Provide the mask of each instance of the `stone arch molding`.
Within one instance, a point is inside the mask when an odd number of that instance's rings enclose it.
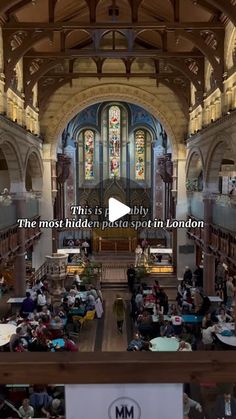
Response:
[[[15,138],[6,132],[0,129],[0,146],[7,162],[10,179],[11,187],[11,192],[15,192],[14,186],[22,182],[23,182],[23,164],[20,152],[16,143]]]
[[[153,94],[142,89],[127,85],[115,84],[105,84],[105,85],[93,87],[87,89],[83,91],[78,92],[67,101],[53,117],[47,125],[45,136],[46,141],[51,144],[51,157],[55,159],[58,140],[69,121],[78,113],[87,107],[93,104],[104,101],[124,101],[139,105],[149,112],[162,124],[168,135],[172,145],[173,155],[173,159],[178,159],[178,143],[183,140],[186,122],[184,116],[181,118],[179,113],[177,114],[166,104],[159,98]]]
[[[234,143],[230,134],[225,132],[218,135],[208,151],[205,167],[205,175],[204,179],[207,190],[214,192],[218,192],[218,185],[219,173],[222,159],[226,149],[232,150],[232,157],[234,157],[234,153],[231,146]]]
[[[205,170],[204,159],[202,153],[199,147],[193,147],[190,151],[187,158],[186,165],[186,178],[188,178],[191,163],[194,156],[194,155],[198,155],[198,156],[200,159],[203,172],[203,177],[204,175]]]
[[[43,163],[42,158],[39,151],[36,147],[31,147],[28,151],[28,152],[25,159],[24,166],[24,179],[26,178],[26,174],[28,165],[30,164],[31,175],[33,184],[33,189],[39,191],[43,190],[42,189],[43,181]]]

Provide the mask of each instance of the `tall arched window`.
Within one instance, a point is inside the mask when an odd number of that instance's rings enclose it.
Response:
[[[87,130],[85,131],[84,132],[84,174],[85,180],[93,180],[94,178],[94,150],[95,146],[94,141],[94,132],[91,130]]]
[[[120,177],[121,143],[121,112],[119,106],[111,106],[109,109],[109,127],[108,131],[109,149],[109,177],[112,178],[116,177],[118,178]]]
[[[145,180],[145,142],[146,136],[144,131],[142,130],[137,130],[135,133],[135,179],[138,180]]]

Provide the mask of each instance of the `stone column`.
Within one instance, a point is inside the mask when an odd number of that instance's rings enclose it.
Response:
[[[187,213],[188,205],[187,201],[186,180],[185,165],[186,167],[186,150],[184,145],[179,149],[179,153],[177,165],[177,195],[176,216],[176,220],[187,220]],[[187,249],[192,249],[187,246],[193,246],[193,242],[187,238],[187,228],[178,228],[176,231],[176,241],[177,249],[176,253],[177,259],[177,278],[183,278],[183,274],[186,266],[190,266],[190,269],[194,269],[195,265],[195,251],[191,252]]]
[[[52,191],[52,164],[55,161],[51,159],[51,144],[44,144],[43,149],[43,164],[44,168],[43,175],[43,180],[42,197],[40,201],[40,212],[41,220],[53,220],[53,207],[56,190]],[[49,229],[42,229],[42,234],[39,241],[34,246],[32,261],[33,266],[36,270],[44,263],[45,259],[45,255],[52,253],[52,229],[48,228]]]
[[[205,195],[203,199],[204,205],[204,224],[205,222],[204,231],[204,252],[203,275],[203,284],[204,290],[207,295],[215,295],[215,258],[211,251],[209,247],[210,239],[210,225],[212,222],[212,211],[213,201],[210,195]]]
[[[26,242],[25,238],[26,236],[26,232],[25,228],[18,228],[18,248],[17,252],[14,266],[15,274],[15,297],[24,297],[26,288],[26,259],[25,261],[26,246],[25,248]],[[22,190],[21,195],[19,192],[16,196],[15,202],[17,219],[27,218],[26,209],[26,194]],[[24,189],[23,185],[20,186]]]

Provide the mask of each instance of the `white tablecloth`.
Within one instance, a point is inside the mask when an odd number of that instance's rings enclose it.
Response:
[[[216,335],[219,340],[223,343],[229,346],[231,346],[236,347],[236,337],[235,335],[231,336],[223,336],[219,333],[216,334]],[[225,324],[221,326],[221,330],[227,330],[234,331],[235,325],[234,327],[234,323],[225,323]]]
[[[11,324],[0,324],[0,346],[3,346],[10,342],[11,335],[15,333],[16,330],[16,326]]]
[[[166,351],[168,352],[173,351],[177,351],[179,347],[179,342],[176,338],[172,337],[171,338],[163,337],[158,337],[156,338],[151,340],[152,348],[151,346],[150,350],[156,352],[160,351],[161,352]]]

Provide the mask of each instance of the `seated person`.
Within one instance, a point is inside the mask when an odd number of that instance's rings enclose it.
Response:
[[[143,345],[143,340],[140,335],[139,333],[135,333],[132,340],[131,341],[128,346],[127,351],[138,351],[142,349]]]
[[[44,408],[43,406],[42,411],[48,418],[59,418],[57,419],[64,417],[65,411],[64,406],[64,402],[63,404],[62,400],[56,398],[52,400],[48,407]]]
[[[202,330],[202,342],[206,350],[210,350],[213,349],[214,339],[214,334],[218,332],[219,330],[218,326],[210,321],[206,323],[206,328]]]
[[[146,311],[144,311],[142,315],[140,315],[137,321],[138,325],[139,323],[138,329],[141,335],[142,336],[144,337],[151,336],[153,331],[152,322],[152,316]]]
[[[73,287],[69,292],[68,297],[67,295],[68,301],[68,306],[71,307],[74,305],[75,301],[75,297],[77,293],[76,286],[75,288]]]
[[[236,419],[236,402],[235,398],[233,398],[231,394],[227,392],[222,395],[219,396],[216,401],[214,410],[214,414],[213,419],[223,418],[228,419],[226,418]]]
[[[95,304],[96,302],[94,296],[91,294],[90,293],[87,297],[87,301],[86,308],[87,311],[92,310],[96,309],[95,308]]]
[[[203,295],[203,301],[201,306],[198,312],[197,313],[197,314],[202,315],[204,316],[208,311],[209,313],[209,311],[211,304],[211,303],[208,297]]]
[[[33,418],[34,416],[34,409],[31,405],[30,407],[29,399],[24,399],[20,408],[19,407],[19,412],[21,416],[21,418],[26,418],[24,419]]]
[[[165,324],[160,327],[160,336],[163,337],[169,337],[174,336],[174,330],[172,324],[167,320],[165,320],[164,323]]]
[[[219,325],[222,325],[228,321],[231,322],[233,322],[233,318],[228,314],[226,313],[225,309],[222,308],[220,311],[219,315],[216,316],[218,320]]]
[[[191,294],[190,289],[186,289],[183,295],[182,307],[183,309],[187,309],[191,311],[193,307],[193,300]]]
[[[168,315],[171,316],[180,315],[180,311],[176,304],[172,304],[169,306]]]
[[[97,297],[98,299],[98,294],[95,287],[93,286],[89,286],[88,289],[88,295],[93,295],[96,301]]]
[[[183,325],[183,318],[180,316],[173,315],[171,318],[171,322],[173,327],[174,333],[176,335],[180,335],[182,333]]]
[[[46,416],[49,417],[47,414],[47,410],[51,404],[52,400],[52,397],[48,395],[48,394],[45,387],[40,385],[38,386],[34,386],[33,391],[30,395],[29,398],[30,404],[34,409],[36,418],[37,417],[41,417],[43,412]]]
[[[178,352],[179,351],[192,351],[192,348],[190,343],[183,341],[182,340],[179,344]]]

